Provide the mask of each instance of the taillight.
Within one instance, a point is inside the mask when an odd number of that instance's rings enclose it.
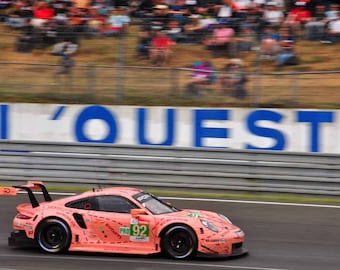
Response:
[[[31,217],[20,213],[19,212],[16,216],[17,219],[31,219]]]

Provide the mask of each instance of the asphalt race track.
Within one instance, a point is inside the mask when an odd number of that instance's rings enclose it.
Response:
[[[62,269],[89,270],[93,269],[104,270],[196,270],[210,269],[245,270],[340,270],[340,207],[317,207],[289,205],[261,204],[234,202],[223,202],[176,200],[168,200],[180,208],[196,208],[212,210],[227,215],[233,222],[241,227],[247,234],[246,246],[249,250],[249,255],[244,257],[226,260],[198,259],[187,261],[177,261],[159,257],[148,257],[113,255],[91,254],[84,253],[80,254],[52,255],[43,254],[39,250],[29,249],[10,249],[7,245],[7,238],[11,230],[12,219],[15,214],[15,206],[20,202],[28,200],[27,195],[23,194],[16,197],[0,197],[0,270],[17,270]]]

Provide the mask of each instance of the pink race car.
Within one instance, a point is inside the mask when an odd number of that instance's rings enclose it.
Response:
[[[16,207],[18,212],[13,221],[13,231],[8,240],[10,246],[37,246],[46,253],[57,253],[71,251],[96,252],[131,254],[148,254],[163,253],[174,259],[187,259],[200,254],[226,257],[246,254],[247,250],[243,246],[245,235],[243,231],[223,215],[208,211],[183,209],[178,209],[153,195],[136,188],[122,187],[116,187],[97,189],[80,194],[56,200],[52,200],[46,188],[42,182],[29,182],[25,185],[0,188],[0,195],[16,195],[18,190],[24,190],[29,194],[30,203],[21,204]],[[41,190],[45,201],[39,203],[32,190]]]

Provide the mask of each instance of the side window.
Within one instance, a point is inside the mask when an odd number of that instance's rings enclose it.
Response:
[[[65,205],[66,207],[79,209],[86,210],[97,210],[96,203],[96,201],[94,197],[87,197],[89,198],[85,198],[78,200],[70,202],[69,202]]]
[[[98,206],[98,210],[101,211],[109,212],[126,213],[130,213],[130,209],[138,208],[134,203],[123,197],[117,196],[98,196],[97,198]]]

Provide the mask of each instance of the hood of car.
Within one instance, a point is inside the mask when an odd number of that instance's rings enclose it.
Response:
[[[204,220],[214,224],[216,227],[231,230],[238,230],[239,228],[231,223],[226,217],[215,212],[202,210],[190,209],[183,209],[180,211],[173,214],[177,215],[179,217],[185,217],[190,219],[194,221],[197,220]]]

